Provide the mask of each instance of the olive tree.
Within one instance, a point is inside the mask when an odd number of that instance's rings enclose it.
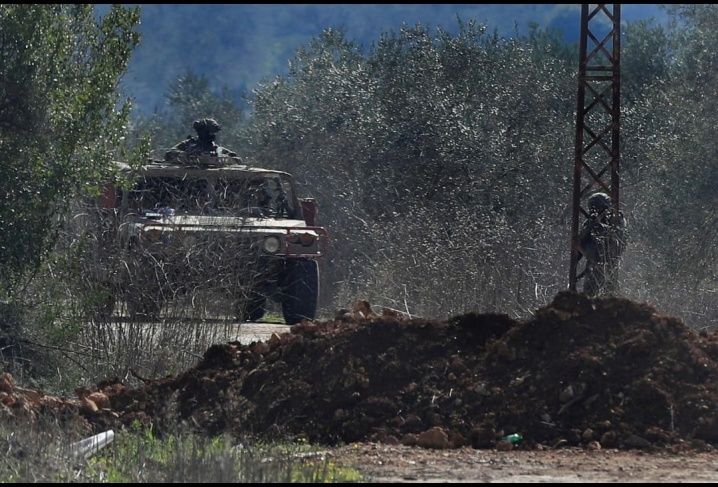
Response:
[[[622,63],[626,68],[630,98],[626,100],[623,122],[623,200],[631,214],[629,233],[631,239],[626,262],[631,268],[627,275],[632,281],[627,289],[631,296],[660,306],[662,310],[681,316],[688,316],[696,326],[705,327],[715,321],[716,293],[718,289],[718,268],[715,263],[718,256],[716,249],[718,204],[715,188],[718,183],[718,144],[712,122],[717,109],[718,86],[715,68],[717,60],[713,47],[717,41],[718,9],[715,5],[673,5],[669,11],[675,19],[667,28],[642,24],[635,25],[628,29]]]
[[[92,4],[5,4],[0,6],[0,202],[0,294],[12,298],[53,246],[65,212],[74,197],[108,174],[111,155],[120,145],[128,120],[130,103],[121,100],[117,88],[119,79],[126,70],[132,51],[139,41],[139,35],[134,29],[139,21],[139,9],[114,6],[102,19],[96,19]]]
[[[323,222],[331,230],[333,250],[326,265],[330,301],[353,299],[357,293],[404,309],[403,296],[419,306],[413,310],[425,315],[443,315],[471,308],[492,309],[507,304],[502,289],[534,288],[536,237],[561,231],[558,216],[569,189],[570,153],[564,140],[572,140],[572,103],[566,103],[566,86],[574,87],[569,63],[553,51],[548,37],[535,32],[529,39],[507,39],[487,32],[486,27],[473,22],[461,23],[458,36],[420,26],[387,33],[365,53],[339,31],[328,30],[296,54],[289,76],[264,84],[256,91],[250,135],[256,154],[268,164],[279,165],[306,179],[309,190],[318,195]],[[544,240],[555,255],[561,236]],[[449,283],[439,284],[448,275],[456,276]]]
[[[51,324],[58,311],[50,305],[52,288],[64,289],[63,285],[45,264],[50,262],[72,205],[83,195],[98,194],[100,182],[112,177],[111,159],[120,156],[130,113],[130,103],[118,92],[118,83],[140,38],[135,29],[139,22],[139,7],[128,8],[113,6],[100,18],[91,4],[2,4],[0,8],[0,164],[0,338],[0,359],[11,364],[19,355],[28,359],[28,352],[21,347],[33,341],[27,336]],[[50,366],[44,354],[45,359],[27,362],[39,366]]]

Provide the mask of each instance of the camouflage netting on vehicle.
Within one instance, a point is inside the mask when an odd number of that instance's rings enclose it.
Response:
[[[199,364],[181,375],[150,381],[140,388],[130,388],[116,379],[103,382],[93,391],[80,391],[81,401],[55,401],[52,408],[42,408],[43,415],[73,408],[95,432],[140,421],[153,426],[159,435],[184,423],[207,435],[228,434],[239,439],[301,439],[329,445],[368,441],[417,445],[432,448],[495,448],[502,436],[518,432],[523,438],[515,447],[528,449],[546,446],[571,445],[619,448],[674,448],[681,445],[704,445],[718,440],[718,425],[714,406],[718,400],[718,333],[697,331],[647,305],[620,298],[592,298],[563,291],[529,320],[520,321],[501,314],[467,314],[440,321],[408,318],[390,309],[375,313],[366,302],[360,302],[354,310],[338,312],[335,320],[298,324],[287,333],[247,345],[232,343],[210,347]],[[88,406],[88,397],[101,407]]]

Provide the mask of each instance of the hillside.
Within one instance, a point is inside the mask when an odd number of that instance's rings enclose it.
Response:
[[[520,6],[503,4],[295,4],[273,5],[243,4],[141,4],[141,24],[142,42],[135,52],[123,86],[124,91],[135,99],[135,109],[148,113],[163,105],[165,92],[170,83],[190,69],[207,77],[216,89],[226,86],[240,94],[255,87],[261,80],[287,74],[289,61],[297,49],[328,28],[345,30],[347,38],[368,49],[383,33],[397,31],[405,24],[411,26],[419,24],[452,32],[457,31],[457,16],[465,22],[473,19],[506,36],[514,36],[516,28],[525,35],[532,21],[541,27],[561,30],[567,42],[577,41],[580,18],[580,4],[528,4]],[[654,18],[662,23],[667,15],[659,5],[622,4],[622,20],[629,22]],[[108,7],[100,5],[97,12],[102,14]]]

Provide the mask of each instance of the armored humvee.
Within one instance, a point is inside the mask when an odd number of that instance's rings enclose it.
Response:
[[[293,325],[304,319],[314,320],[316,314],[320,283],[318,260],[326,255],[328,244],[327,230],[315,224],[316,203],[312,198],[299,199],[293,178],[288,172],[252,167],[236,157],[214,153],[150,160],[137,173],[124,163],[115,163],[135,183],[128,189],[107,188],[100,200],[105,240],[112,240],[104,248],[116,248],[116,252],[108,251],[96,274],[110,292],[102,306],[105,314],[112,313],[120,299],[126,304],[126,313],[133,318],[157,320],[170,303],[183,299],[192,302],[200,295],[220,296],[230,302],[238,320],[257,321],[265,315],[269,299],[279,304],[286,324]]]

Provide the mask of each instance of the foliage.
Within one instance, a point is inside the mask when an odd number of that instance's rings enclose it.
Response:
[[[529,247],[545,231],[549,215],[567,195],[570,154],[561,140],[571,137],[573,104],[560,95],[571,86],[572,74],[566,61],[551,56],[552,50],[535,31],[531,38],[509,39],[487,34],[485,26],[461,22],[457,36],[419,26],[384,35],[366,56],[339,31],[327,30],[307,47],[298,51],[287,78],[263,85],[254,94],[250,135],[255,156],[263,163],[305,177],[307,190],[322,204],[322,218],[333,236],[333,253],[325,271],[345,294],[324,297],[329,302],[353,298],[358,291],[383,300],[401,298],[391,304],[397,307],[410,289],[416,312],[427,315],[462,312],[464,306],[492,309],[504,303],[486,302],[480,295],[469,301],[456,300],[450,288],[443,295],[435,288],[426,288],[427,295],[421,296],[422,283],[444,274],[461,276],[460,287],[490,286],[497,292],[508,285],[501,276],[490,276],[490,269],[513,265],[514,255],[506,253],[505,237],[521,237],[512,245]],[[520,225],[526,230],[517,235],[513,229]]]
[[[628,250],[638,252],[631,260],[642,265],[635,269],[634,285],[638,296],[678,315],[690,317],[700,329],[711,325],[718,277],[715,263],[718,256],[715,251],[717,201],[714,189],[718,175],[715,163],[718,147],[709,123],[715,110],[715,57],[707,47],[715,42],[715,33],[709,26],[717,24],[718,10],[713,6],[677,5],[670,10],[676,19],[669,31],[640,25],[628,33],[630,39],[638,40],[638,48],[646,53],[662,53],[658,56],[641,55],[643,61],[636,60],[636,48],[627,47],[626,60],[633,68],[642,68],[634,79],[641,79],[642,87],[636,91],[623,119],[625,181],[624,186],[625,201],[633,216],[630,230],[634,243]]]
[[[0,237],[0,296],[12,297],[41,263],[43,258],[54,245],[65,214],[74,198],[85,191],[98,191],[92,184],[109,176],[107,161],[117,152],[125,132],[130,106],[127,101],[121,103],[117,89],[118,81],[126,69],[132,51],[140,39],[134,29],[139,21],[139,8],[113,7],[103,19],[94,19],[92,4],[5,4],[0,7],[0,127],[0,151],[3,155],[0,171],[0,222],[4,230]]]

